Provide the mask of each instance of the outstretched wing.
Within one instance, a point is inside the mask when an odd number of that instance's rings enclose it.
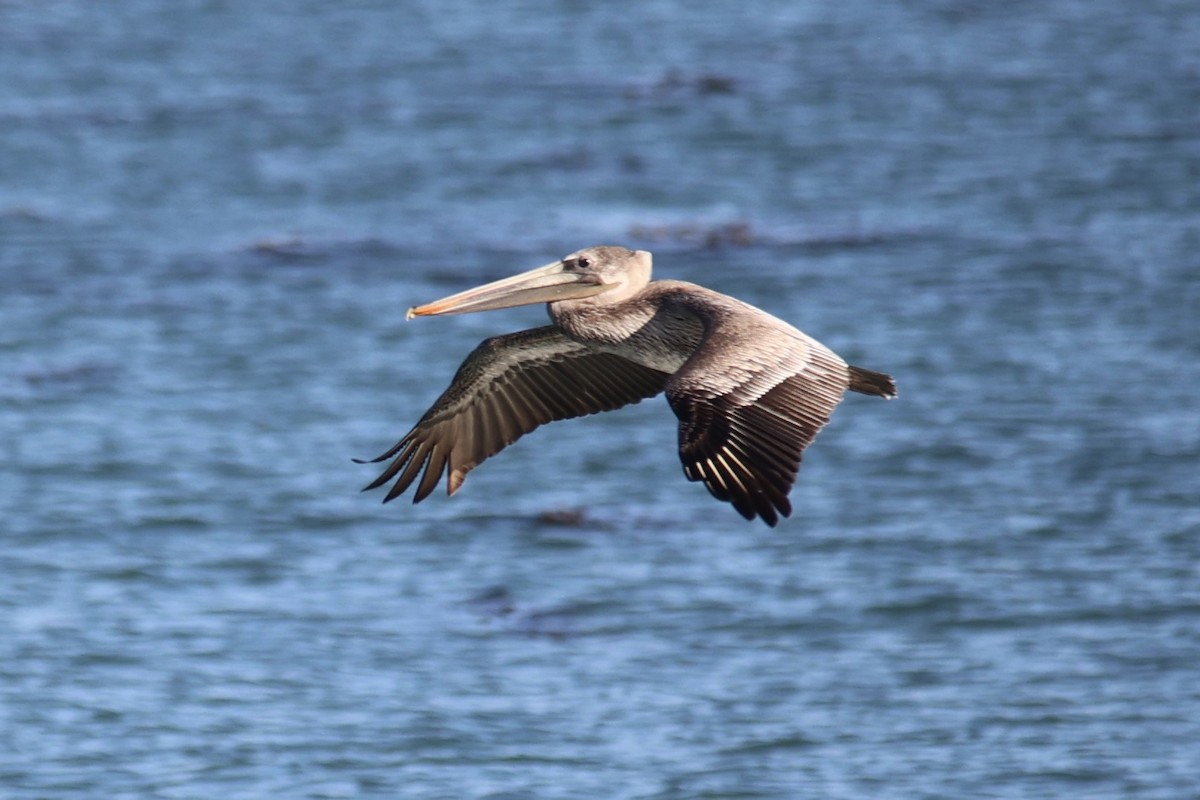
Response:
[[[851,368],[829,349],[785,323],[754,308],[724,297],[720,308],[693,307],[688,310],[704,318],[706,333],[702,343],[666,386],[667,399],[679,419],[679,453],[687,478],[702,482],[716,498],[731,503],[747,520],[760,516],[770,527],[791,513],[789,494],[799,469],[802,453],[826,423],[851,382]]]
[[[403,493],[425,469],[414,494],[414,504],[431,494],[444,473],[448,473],[448,494],[456,492],[471,469],[544,423],[616,409],[662,392],[668,376],[664,373],[571,340],[554,327],[548,326],[486,339],[468,356],[443,394],[404,438],[372,462],[393,459],[380,476],[363,489],[374,489],[399,476],[385,498],[385,503]]]

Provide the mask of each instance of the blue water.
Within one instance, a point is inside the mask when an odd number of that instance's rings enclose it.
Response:
[[[0,798],[92,798],[1192,798],[1200,796],[1200,401],[1200,7],[1185,1],[727,3],[206,2],[0,2]],[[419,418],[480,338],[544,323],[538,308],[404,323],[405,308],[603,242],[653,249],[658,274],[725,290],[791,321],[856,363],[897,376],[900,400],[848,399],[808,455],[793,496],[796,514],[776,530],[746,523],[680,474],[671,410],[661,400],[540,430],[473,472],[461,492],[413,506],[357,492],[376,473],[349,460],[379,453]]]

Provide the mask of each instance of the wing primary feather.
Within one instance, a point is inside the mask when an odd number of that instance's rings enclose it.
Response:
[[[442,444],[438,442],[431,447],[424,473],[414,493],[413,504],[418,503],[427,497],[436,487],[446,469],[447,455]]]
[[[407,441],[407,435],[386,451],[378,456],[370,459],[364,459],[352,458],[353,462],[358,464],[377,463],[381,462],[395,455]]]
[[[748,482],[744,481],[725,457],[724,452],[717,452],[712,460],[717,473],[722,475],[726,489],[729,495],[730,501],[739,512],[748,519],[753,519],[758,504],[755,500],[752,480]]]
[[[410,451],[405,450],[405,461],[396,463],[397,469],[402,462],[403,469],[396,481],[383,500],[385,503],[394,499],[406,490],[416,477],[423,465],[427,462],[430,447],[428,442],[423,441],[417,443],[416,447]]]
[[[401,450],[399,446],[392,449],[401,451],[375,480],[364,487],[362,491],[366,491],[377,488],[392,479],[410,457],[412,449],[418,446],[417,442],[412,439],[411,433],[399,442],[405,448]]]
[[[448,465],[447,495],[453,495],[461,485],[467,472],[471,469],[474,463],[473,458],[477,440],[477,420],[478,416],[474,408],[468,408],[459,420],[458,436],[454,439],[450,451]]]

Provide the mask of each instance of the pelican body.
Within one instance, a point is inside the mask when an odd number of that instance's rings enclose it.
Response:
[[[789,497],[804,451],[827,421],[847,390],[891,399],[897,392],[891,376],[848,365],[828,348],[783,321],[739,300],[691,283],[651,279],[652,254],[610,245],[584,249],[542,267],[408,310],[407,318],[473,312],[546,302],[552,325],[488,338],[466,358],[446,390],[406,436],[372,462],[392,461],[364,491],[395,481],[383,501],[393,500],[417,481],[414,504],[426,498],[446,474],[448,494],[456,493],[470,469],[544,423],[617,409],[664,392],[679,421],[679,453],[687,479],[702,482],[716,499],[731,503],[747,521],[759,517],[772,528],[792,511]]]

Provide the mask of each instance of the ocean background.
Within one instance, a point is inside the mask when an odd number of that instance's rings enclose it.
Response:
[[[643,2],[421,2],[0,0],[0,798],[625,798],[1200,798],[1200,4],[1176,0]],[[804,460],[789,519],[774,530],[746,522],[681,475],[674,417],[663,400],[541,429],[478,468],[455,497],[387,504],[358,490],[377,473],[350,460],[379,454],[415,423],[481,338],[545,323],[541,308],[404,322],[405,309],[598,243],[652,249],[658,276],[689,280],[735,295],[795,324],[852,362],[896,376],[900,399],[848,398]]]

